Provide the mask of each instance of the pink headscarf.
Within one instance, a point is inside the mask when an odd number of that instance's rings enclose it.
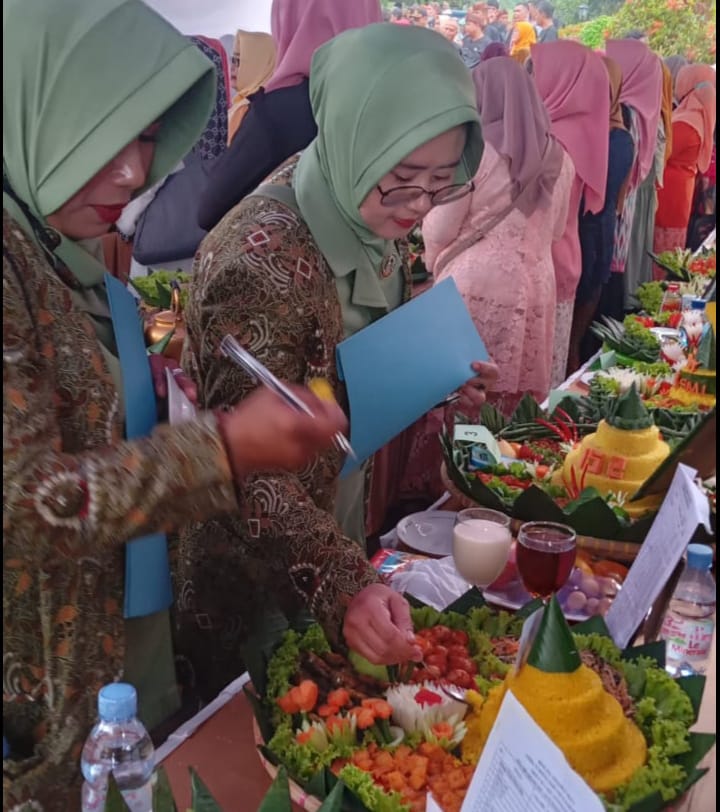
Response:
[[[382,21],[382,17],[379,0],[273,0],[271,22],[272,35],[277,47],[276,71],[265,87],[266,92],[298,84],[309,76],[311,60],[314,52],[319,46],[346,30]]]
[[[633,109],[638,116],[639,141],[637,145],[639,180],[644,180],[648,175],[653,165],[657,141],[663,94],[663,75],[659,57],[651,51],[649,47],[639,40],[625,39],[621,40],[607,40],[606,45],[606,53],[621,66],[623,78],[620,101]]]
[[[716,72],[709,65],[692,64],[682,67],[678,72],[675,85],[675,93],[679,103],[672,115],[672,122],[684,122],[697,131],[701,138],[701,145],[698,160],[698,167],[701,173],[705,173],[710,165],[713,146],[713,133],[716,121],[716,101],[715,96]]]
[[[546,208],[550,205],[553,188],[562,167],[563,149],[551,134],[550,119],[531,77],[515,60],[505,57],[482,62],[471,71],[475,83],[483,137],[499,154],[508,158],[511,178],[513,182],[513,197],[521,194],[517,207],[528,216],[538,208]]]
[[[603,209],[608,170],[610,91],[609,76],[601,57],[578,42],[563,40],[533,45],[531,49],[533,72],[538,92],[549,114],[552,133],[567,151],[574,164],[576,172],[582,182],[586,211],[597,213]]]

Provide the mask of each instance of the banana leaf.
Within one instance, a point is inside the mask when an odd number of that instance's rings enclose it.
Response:
[[[440,437],[448,477],[458,490],[478,505],[503,512],[520,521],[552,521],[567,524],[581,535],[613,541],[642,543],[656,515],[651,514],[633,522],[618,514],[596,490],[586,488],[577,499],[562,508],[543,490],[533,485],[514,498],[505,497],[483,483],[480,478],[465,472],[470,452],[470,444],[455,444],[446,430]],[[715,455],[715,410],[704,415],[693,412],[676,412],[664,409],[653,410],[654,420],[664,435],[672,442],[674,438],[684,438],[671,447],[670,455],[632,499],[638,499],[650,492],[666,490],[678,461],[686,462],[706,477],[714,473]],[[488,415],[490,430],[495,431],[500,425],[499,435],[520,440],[552,435],[551,431],[542,426],[533,427],[537,418],[546,419],[552,416],[543,411],[531,396],[525,395],[510,419],[504,422],[498,411],[486,406],[481,414]],[[555,408],[564,410],[576,424],[580,435],[596,430],[598,422],[606,416],[614,399],[596,392],[592,397],[576,399],[566,398]]]
[[[257,812],[284,812],[284,810],[291,812],[292,806],[288,777],[286,768],[281,766],[278,771],[274,781],[264,798]]]
[[[575,641],[554,593],[544,609],[539,628],[527,660],[528,664],[543,672],[554,673],[573,673],[580,667],[581,662]]]
[[[486,602],[481,591],[476,587],[472,587],[451,604],[445,608],[445,612],[456,612],[462,614],[466,614],[470,609],[484,606]]]
[[[650,251],[646,251],[647,255],[665,272],[668,280],[671,281],[685,282],[689,281],[691,276],[690,272],[687,268],[670,266],[662,260],[654,253]]]
[[[156,781],[153,790],[153,795],[152,800],[154,812],[177,812],[177,809],[171,787],[166,772],[161,766],[157,771]]]

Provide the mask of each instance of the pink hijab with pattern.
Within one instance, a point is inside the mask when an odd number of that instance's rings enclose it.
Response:
[[[606,54],[621,66],[623,77],[620,101],[633,109],[637,116],[637,123],[639,134],[639,143],[637,143],[639,180],[643,181],[648,175],[653,165],[658,135],[658,128],[661,115],[663,94],[663,76],[660,58],[642,41],[630,39],[608,40],[606,44]]]
[[[551,133],[551,123],[546,109],[531,78],[525,69],[508,56],[482,62],[471,72],[475,83],[483,137],[500,154],[508,158],[511,178],[513,182],[513,198],[518,196],[517,207],[528,216],[538,208],[547,208],[551,203],[553,188],[562,168],[563,150]]]
[[[538,92],[549,114],[552,133],[568,153],[574,164],[576,173],[582,182],[586,210],[597,214],[604,207],[609,151],[608,126],[610,107],[610,86],[609,77],[602,58],[580,43],[568,40],[533,45],[531,49],[533,73]]]
[[[357,28],[383,21],[379,0],[273,0],[271,19],[271,31],[277,47],[276,68],[270,80],[265,85],[266,92],[299,84],[309,76],[312,56],[318,47],[348,29]]]

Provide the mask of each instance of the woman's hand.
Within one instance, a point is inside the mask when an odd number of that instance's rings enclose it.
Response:
[[[320,399],[307,390],[296,386],[289,386],[307,405],[314,416],[296,411],[269,389],[260,388],[238,403],[233,411],[216,413],[235,481],[240,481],[249,474],[258,471],[283,470],[297,470],[307,464],[314,456],[330,447],[337,432],[344,432],[347,427],[347,419],[338,404]]]
[[[155,392],[158,399],[165,399],[168,395],[165,373],[166,368],[170,370],[178,386],[193,405],[197,405],[197,389],[190,377],[185,374],[177,362],[158,353],[149,354],[149,360]]]
[[[486,399],[486,391],[493,389],[498,377],[498,366],[491,362],[474,362],[471,366],[476,375],[472,378],[458,390],[459,399],[454,404],[459,411],[473,419],[477,419],[479,411]]]
[[[345,614],[343,630],[346,644],[373,664],[395,664],[412,660],[419,661],[423,657],[420,649],[414,642],[414,634],[409,605],[404,597],[384,584],[377,583],[366,587],[352,599]]]

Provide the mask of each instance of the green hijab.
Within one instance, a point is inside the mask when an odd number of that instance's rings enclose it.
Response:
[[[483,148],[473,81],[452,44],[431,30],[380,23],[344,32],[316,50],[310,70],[310,98],[319,133],[300,157],[294,179],[295,197],[306,223],[337,278],[355,272],[352,303],[377,307],[384,301],[378,282],[379,269],[390,244],[367,229],[358,211],[361,203],[382,177],[419,146],[457,125],[468,124],[468,136],[456,182],[470,181],[479,166]]]
[[[201,134],[214,100],[215,71],[194,45],[139,0],[3,0],[4,75],[3,80],[3,172],[14,193],[40,223],[72,197],[123,148],[153,122],[162,121],[147,186],[162,178],[186,155]],[[73,293],[78,304],[94,319],[100,340],[106,345],[109,339],[103,277],[106,269],[85,246],[59,235],[59,243],[51,250],[70,270],[81,288]],[[3,192],[3,207],[36,239],[31,223],[12,196]]]

